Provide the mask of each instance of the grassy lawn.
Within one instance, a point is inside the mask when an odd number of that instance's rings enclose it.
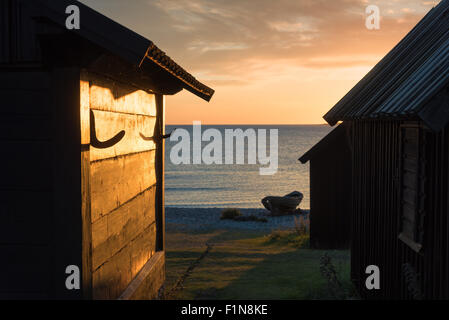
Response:
[[[174,292],[169,298],[174,299],[332,299],[327,282],[320,272],[320,259],[326,251],[331,258],[346,296],[350,296],[352,293],[349,277],[350,259],[348,250],[325,251],[321,250],[301,249],[284,239],[272,240],[266,234],[247,231],[217,231],[201,233],[183,232],[167,232],[167,275],[166,290],[169,291],[191,264],[199,258],[206,248],[206,243],[212,244],[212,248],[185,279],[182,288]]]

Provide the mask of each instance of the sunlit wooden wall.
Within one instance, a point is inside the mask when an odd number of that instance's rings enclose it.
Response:
[[[47,10],[36,9],[35,2],[9,0],[0,2],[0,139],[2,151],[2,174],[0,181],[0,299],[23,298],[87,299],[91,298],[130,299],[154,298],[164,281],[163,184],[163,141],[150,139],[156,134],[164,135],[164,94],[174,94],[181,88],[159,69],[139,69],[82,37],[58,27],[47,19],[34,19],[35,14],[47,14]],[[66,285],[66,267],[78,265],[82,278],[81,289],[68,289]],[[96,148],[93,137],[103,142],[123,131],[125,136],[116,144],[105,148]],[[91,117],[97,126],[92,137]],[[157,95],[142,90],[151,88]]]
[[[81,101],[82,143],[86,144],[91,143],[87,156],[82,157],[82,168],[88,167],[86,180],[91,181],[83,185],[89,194],[82,200],[90,204],[91,235],[91,245],[92,295],[94,299],[114,299],[120,296],[156,252],[156,143],[150,138],[154,137],[157,117],[156,95],[138,89],[130,85],[111,80],[99,75],[82,71],[80,84]],[[92,145],[93,133],[99,141],[105,141],[124,130],[124,136],[116,145],[106,148],[97,148]],[[92,119],[95,123],[95,130],[92,129]]]

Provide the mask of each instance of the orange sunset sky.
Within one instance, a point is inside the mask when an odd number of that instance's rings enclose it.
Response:
[[[167,97],[167,124],[190,124],[195,120],[200,120],[204,124],[315,124],[324,123],[322,116],[329,109],[369,71],[438,1],[406,0],[373,1],[367,0],[191,0],[81,0],[86,4],[151,40],[179,64],[201,81],[217,91],[209,104],[185,90],[174,96]],[[371,4],[378,5],[381,17],[380,30],[368,30],[365,26],[365,8]]]

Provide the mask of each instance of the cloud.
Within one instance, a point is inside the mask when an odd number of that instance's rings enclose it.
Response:
[[[437,5],[439,1],[435,0],[433,1],[422,1],[422,5],[427,6],[433,6]]]
[[[247,84],[264,78],[268,74],[276,76],[276,72],[288,72],[289,68],[307,68],[311,69],[340,68],[355,66],[371,66],[390,50],[418,21],[429,9],[429,1],[414,0],[408,1],[325,0],[264,0],[252,1],[230,0],[140,0],[131,1],[109,0],[83,0],[83,2],[94,7],[149,38],[176,61],[201,80],[206,79],[220,85]],[[372,31],[365,29],[365,7],[369,4],[377,4],[381,9],[381,30]]]
[[[243,80],[218,80],[214,79],[216,80],[210,80],[209,79],[208,84],[213,87],[234,86],[237,87],[246,85],[251,84],[247,81]]]
[[[219,51],[236,50],[240,50],[247,49],[248,45],[244,43],[226,42],[209,42],[199,41],[195,41],[186,49],[191,50],[198,51],[202,53],[204,53],[210,51]]]
[[[415,9],[409,8],[402,8],[401,11],[402,12],[406,13],[410,13],[415,11]]]

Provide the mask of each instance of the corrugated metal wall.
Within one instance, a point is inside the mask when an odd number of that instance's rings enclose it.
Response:
[[[425,159],[421,160],[422,169],[420,178],[425,186],[424,197],[425,201],[424,210],[419,214],[424,214],[424,235],[423,248],[418,254],[399,239],[401,200],[400,202],[401,125],[400,121],[368,121],[355,121],[353,125],[353,206],[352,223],[353,233],[351,259],[351,276],[363,298],[385,299],[398,298],[404,299],[421,298],[429,299],[448,298],[448,256],[447,252],[449,240],[448,235],[447,203],[448,199],[448,160],[449,140],[447,128],[438,134],[423,129],[424,141],[421,145]],[[366,277],[365,268],[373,264],[380,267],[380,290],[367,290],[365,284]],[[412,279],[406,280],[406,274]]]

